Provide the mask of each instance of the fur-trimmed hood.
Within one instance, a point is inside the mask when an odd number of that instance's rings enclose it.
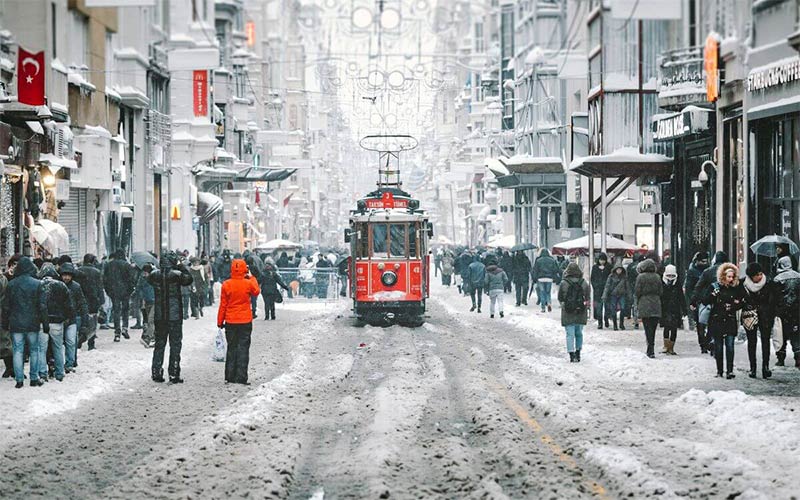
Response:
[[[738,279],[739,277],[738,268],[734,264],[726,262],[720,265],[717,270],[717,281],[722,285],[722,278],[727,271],[733,270],[737,279],[734,281],[734,285],[739,283]]]

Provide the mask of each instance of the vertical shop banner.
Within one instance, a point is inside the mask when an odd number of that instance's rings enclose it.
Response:
[[[194,115],[197,117],[208,116],[208,70],[195,70],[193,73],[193,93]]]
[[[17,80],[18,102],[25,104],[36,106],[40,106],[45,104],[45,69],[44,50],[37,53],[31,53],[19,47],[18,53],[17,70]]]

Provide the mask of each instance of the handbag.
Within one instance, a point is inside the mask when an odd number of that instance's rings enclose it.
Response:
[[[277,303],[282,303],[283,301],[283,296],[279,291],[274,297],[274,302]]]
[[[759,316],[757,310],[746,310],[742,311],[741,318],[741,322],[745,329],[751,331],[757,327],[759,323]]]

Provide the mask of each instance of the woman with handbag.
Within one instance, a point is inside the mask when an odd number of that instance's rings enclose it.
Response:
[[[275,320],[275,303],[283,303],[283,298],[281,293],[278,289],[278,285],[289,293],[289,288],[281,278],[276,270],[274,265],[269,258],[265,264],[264,271],[261,276],[261,280],[260,285],[262,297],[265,305],[265,320]]]
[[[727,379],[735,378],[733,370],[735,343],[738,329],[737,324],[737,312],[744,307],[744,292],[739,283],[737,267],[730,263],[722,263],[717,270],[717,281],[711,287],[703,299],[703,303],[711,307],[708,327],[714,338],[714,352],[717,368],[717,377],[723,377],[723,352],[725,355]]]
[[[742,310],[741,321],[747,335],[747,342],[750,367],[749,378],[756,378],[757,356],[757,343],[760,332],[762,356],[762,375],[765,379],[771,377],[769,365],[771,342],[770,338],[775,316],[774,305],[778,299],[774,283],[765,275],[761,266],[754,262],[748,265],[746,269],[746,276],[741,281],[745,294],[744,306]]]

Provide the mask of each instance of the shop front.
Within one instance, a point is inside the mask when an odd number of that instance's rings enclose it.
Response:
[[[747,113],[749,135],[750,155],[748,206],[749,226],[748,240],[752,242],[764,236],[775,234],[787,237],[796,242],[800,242],[800,57],[796,56],[779,60],[774,63],[753,69],[748,76],[747,91],[749,102]],[[766,264],[773,264],[765,259]]]
[[[715,123],[714,110],[695,106],[688,106],[679,112],[655,117],[652,124],[653,141],[667,145],[673,154],[673,169],[671,181],[662,186],[662,214],[670,216],[669,253],[680,274],[684,273],[696,252],[711,252],[714,247],[715,205],[714,200],[717,178],[713,160],[715,144]]]

